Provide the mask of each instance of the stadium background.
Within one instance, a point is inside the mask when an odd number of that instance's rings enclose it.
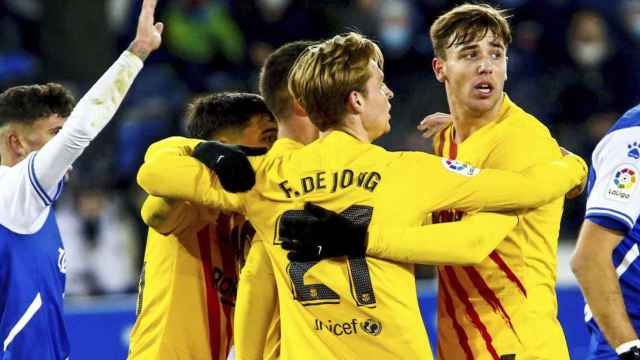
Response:
[[[414,127],[426,114],[448,111],[443,87],[435,81],[430,64],[432,50],[427,36],[429,24],[441,13],[462,1],[430,0],[303,0],[159,0],[157,18],[166,24],[163,47],[149,59],[113,122],[79,161],[58,208],[58,217],[68,256],[67,310],[74,358],[121,358],[125,355],[128,330],[133,321],[134,298],[146,231],[137,214],[144,195],[133,180],[146,148],[152,141],[183,132],[182,114],[185,103],[195,95],[212,91],[255,91],[259,66],[273,49],[290,40],[319,39],[354,29],[378,41],[384,53],[387,84],[396,93],[392,103],[392,132],[379,141],[379,145],[396,150],[430,150],[430,142],[422,139]],[[507,92],[514,101],[548,125],[561,144],[588,159],[596,142],[621,113],[638,102],[640,91],[640,0],[505,0],[488,2],[512,10],[513,42],[509,50]],[[19,84],[54,81],[64,83],[80,97],[127,45],[134,33],[139,2],[135,0],[0,0],[0,89]],[[584,198],[567,204],[561,234],[559,276],[560,314],[574,358],[579,359],[588,345],[582,320],[582,300],[567,265],[584,209]],[[419,271],[420,295],[426,324],[433,327],[433,300],[432,269],[423,266]]]

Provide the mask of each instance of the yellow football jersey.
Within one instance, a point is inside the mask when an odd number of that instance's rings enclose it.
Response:
[[[256,172],[256,186],[246,194],[236,195],[223,192],[217,179],[206,174],[203,166],[189,156],[195,143],[185,140],[183,145],[168,146],[143,165],[138,175],[138,182],[149,194],[191,201],[212,207],[241,211],[254,224],[258,236],[263,240],[274,271],[280,303],[281,329],[281,359],[306,359],[310,353],[321,359],[382,358],[387,359],[431,359],[432,355],[419,311],[412,266],[373,258],[354,258],[301,263],[288,261],[285,251],[279,247],[278,222],[282,216],[300,216],[305,201],[310,201],[343,214],[355,222],[368,223],[384,227],[410,227],[420,225],[425,217],[434,210],[453,207],[469,210],[481,208],[502,209],[539,206],[560,196],[583,180],[586,174],[584,163],[575,157],[568,157],[529,169],[522,174],[496,170],[481,170],[427,154],[414,152],[389,152],[375,145],[363,143],[343,132],[335,131],[300,149],[292,148],[290,140],[279,139],[265,156],[252,159]],[[201,178],[197,185],[187,188],[166,181],[167,169],[177,168]]]
[[[239,246],[252,229],[242,216],[225,214],[186,202],[179,202],[171,209],[164,199],[149,197],[143,208],[143,218],[155,217],[154,221],[158,222],[157,218],[167,214],[171,217],[161,219],[160,230],[170,235],[165,235],[151,228],[149,230],[139,291],[137,317],[131,336],[129,359],[185,359],[226,360],[233,341],[233,318],[238,278],[237,259],[241,251]]]
[[[535,209],[516,213],[518,221],[485,260],[474,266],[457,266],[443,265],[438,267],[438,353],[440,359],[498,359],[514,354],[516,359],[569,359],[563,331],[557,319],[556,280],[556,250],[563,205],[563,196],[550,203]],[[513,103],[506,96],[496,119],[478,130],[459,145],[454,142],[454,128],[450,126],[439,134],[434,146],[438,155],[462,161],[478,167],[520,171],[534,165],[561,158],[559,147],[544,125]],[[459,209],[434,214],[434,222],[455,221],[464,215]],[[482,225],[480,232],[494,225],[490,222]]]

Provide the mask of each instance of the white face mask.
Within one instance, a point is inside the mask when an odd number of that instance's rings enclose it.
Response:
[[[605,58],[607,53],[607,49],[605,45],[600,43],[592,42],[578,42],[573,46],[572,53],[576,62],[581,65],[586,66],[595,66],[600,65]]]

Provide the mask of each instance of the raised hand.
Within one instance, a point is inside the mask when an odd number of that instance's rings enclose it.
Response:
[[[157,0],[143,0],[142,8],[138,20],[136,35],[129,47],[128,50],[144,61],[150,53],[160,47],[162,40],[163,23],[159,22],[155,22],[154,16]]]
[[[427,116],[418,124],[417,129],[422,133],[422,137],[427,139],[432,137],[441,130],[445,128],[452,122],[451,115],[445,113],[437,112]]]

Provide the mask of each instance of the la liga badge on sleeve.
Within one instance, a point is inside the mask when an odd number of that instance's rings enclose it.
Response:
[[[629,164],[625,164],[618,167],[613,173],[608,187],[606,191],[606,197],[613,200],[625,202],[630,200],[638,182],[638,171],[635,166]]]

